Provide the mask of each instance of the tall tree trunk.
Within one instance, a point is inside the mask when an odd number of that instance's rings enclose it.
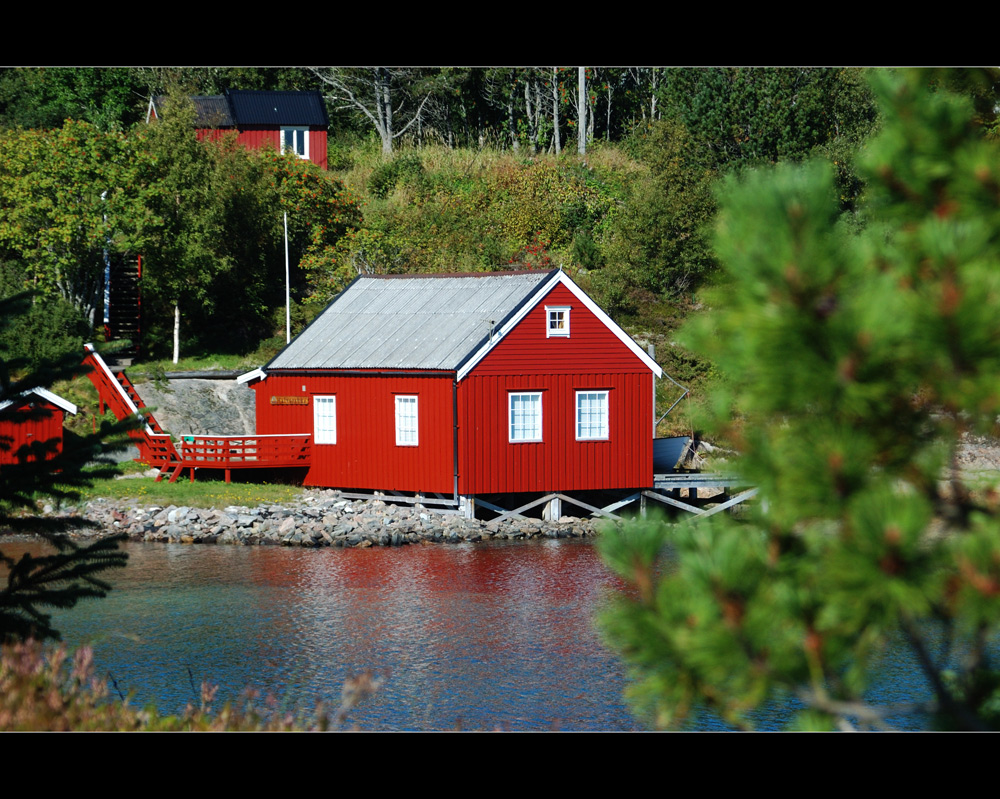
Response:
[[[585,67],[578,67],[578,154],[582,156],[586,156],[587,124],[587,101]]]
[[[513,91],[509,94],[506,108],[507,112],[509,133],[510,133],[512,151],[517,153],[519,149],[519,140],[514,113],[514,99]]]
[[[605,138],[606,142],[610,142],[610,135],[612,112],[612,95],[611,82],[609,78],[607,85],[607,104],[606,123]]]
[[[656,68],[651,68],[651,89],[650,112],[650,121],[656,121],[657,117],[657,95],[656,93],[658,81],[658,74]]]
[[[176,365],[179,359],[179,340],[180,316],[179,305],[175,300],[174,309],[174,319],[173,342],[173,363]]]
[[[561,144],[559,124],[559,98],[558,75],[557,68],[552,68],[552,88],[553,100],[552,104],[553,114],[553,143],[554,151],[557,156],[561,151]]]
[[[529,142],[532,155],[536,154],[538,146],[538,121],[540,105],[540,95],[539,88],[533,76],[529,76],[525,84],[525,99],[526,113],[528,121]],[[535,99],[534,108],[532,104],[532,90],[534,88]]]
[[[382,154],[392,154],[392,111],[389,74],[385,68],[377,68],[375,76],[376,108],[378,119],[378,127],[382,142]]]
[[[587,94],[587,106],[588,110],[587,125],[587,140],[594,141],[596,129],[596,120],[597,110],[596,93],[592,98],[589,92]]]

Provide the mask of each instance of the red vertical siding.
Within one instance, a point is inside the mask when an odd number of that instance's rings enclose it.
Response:
[[[274,150],[280,150],[280,144],[279,131],[276,129],[241,129],[238,134],[238,140],[240,144],[249,149],[256,150],[267,148]]]
[[[459,410],[460,494],[641,488],[652,486],[652,374],[647,366],[564,286],[558,285],[483,359],[459,385]],[[537,443],[509,443],[508,394],[519,391],[542,391],[543,442]],[[603,389],[609,390],[609,438],[605,441],[576,441],[576,390]],[[570,337],[546,337],[546,306],[570,307]]]
[[[47,402],[36,402],[35,406],[51,413],[47,418],[28,418],[30,408],[26,406],[18,409],[0,421],[0,465],[22,462],[17,456],[18,452],[23,446],[35,446],[40,442],[55,450],[46,454],[46,460],[62,451],[64,411]],[[29,457],[25,460],[34,461],[35,457]]]
[[[271,375],[253,386],[256,391],[257,433],[264,434],[313,432],[313,395],[336,396],[337,444],[313,444],[311,466],[305,481],[307,485],[346,488],[452,493],[454,489],[454,434],[452,380],[445,377],[387,375],[373,372],[369,374],[339,375],[335,373],[300,376]],[[418,399],[418,446],[397,446],[395,438],[395,398],[397,394],[416,395]],[[307,405],[271,404],[272,397],[309,397]]]
[[[459,410],[460,494],[641,488],[652,486],[651,372],[636,374],[605,373],[529,375],[478,375],[476,370],[459,384]],[[589,389],[608,389],[609,436],[607,441],[576,441],[576,391]],[[509,442],[509,393],[539,390],[542,394],[542,442]]]
[[[320,129],[311,129],[309,132],[309,160],[326,170],[328,165],[327,131]]]
[[[605,372],[630,373],[649,372],[649,368],[563,285],[557,285],[546,296],[473,370],[473,374],[566,373]],[[570,307],[570,337],[546,337],[546,306]]]
[[[235,133],[234,129],[203,128],[196,129],[196,138],[200,141],[208,140],[209,141],[220,141],[227,135]]]
[[[242,129],[237,132],[232,129],[213,129],[203,128],[196,131],[197,138],[201,140],[220,141],[224,136],[236,132],[238,142],[248,149],[255,150],[269,148],[280,151],[280,131],[276,129],[264,129],[256,128]],[[326,129],[309,129],[309,160],[324,169],[328,169],[328,154],[327,133]]]

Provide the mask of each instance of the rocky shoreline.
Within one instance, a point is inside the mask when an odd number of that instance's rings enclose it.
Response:
[[[562,517],[557,521],[510,519],[498,523],[472,519],[427,508],[388,503],[380,500],[353,500],[342,497],[337,490],[307,490],[299,503],[278,505],[266,504],[255,507],[232,506],[221,509],[144,505],[121,507],[119,503],[102,499],[93,500],[76,509],[44,514],[79,516],[95,522],[98,527],[82,528],[72,533],[73,537],[90,538],[125,533],[131,541],[201,544],[270,545],[312,547],[361,547],[443,543],[468,543],[501,540],[580,538],[595,536],[600,522],[591,518]]]

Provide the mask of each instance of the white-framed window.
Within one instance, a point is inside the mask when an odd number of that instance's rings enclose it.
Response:
[[[542,392],[537,392],[509,393],[509,442],[542,442]]]
[[[313,444],[336,444],[336,396],[313,396],[313,411],[314,421]]]
[[[308,127],[282,127],[280,132],[281,140],[281,153],[293,152],[303,159],[309,159],[309,131]]]
[[[551,307],[546,305],[546,315],[547,319],[546,328],[546,333],[547,337],[570,337],[570,307],[565,306]]]
[[[609,391],[605,390],[598,391],[576,391],[576,440],[607,440],[609,436]]]
[[[414,395],[395,395],[395,422],[396,446],[418,446],[418,397]]]

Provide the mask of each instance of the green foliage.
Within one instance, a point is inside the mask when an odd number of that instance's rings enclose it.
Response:
[[[102,130],[124,130],[140,119],[149,96],[148,85],[142,71],[123,67],[101,68],[5,68],[0,73],[0,127],[57,128],[67,119],[85,121]]]
[[[144,147],[153,165],[150,175],[152,190],[146,207],[160,228],[145,250],[144,302],[149,320],[147,349],[154,357],[164,353],[171,338],[174,303],[181,307],[185,347],[211,351],[248,352],[272,332],[272,310],[284,301],[285,270],[283,212],[288,212],[289,253],[294,291],[301,296],[325,290],[345,257],[339,242],[360,224],[360,208],[340,182],[318,167],[291,154],[281,155],[272,150],[248,151],[229,136],[218,142],[196,140],[193,107],[185,92],[175,88],[165,101],[161,120],[143,132]]]
[[[0,133],[0,257],[16,258],[25,266],[24,283],[48,296],[61,296],[78,306],[92,322],[101,301],[105,255],[134,252],[142,248],[149,223],[145,203],[149,188],[144,172],[145,162],[134,140],[119,133],[105,133],[87,123],[68,120],[59,130],[19,130]]]
[[[666,121],[654,124],[638,138],[638,150],[649,171],[632,182],[623,205],[608,223],[603,256],[613,269],[598,279],[599,291],[608,292],[644,289],[658,293],[681,294],[696,288],[714,267],[714,260],[708,243],[709,229],[715,210],[712,190],[713,172],[692,162],[689,156],[692,142],[685,129],[675,122]]]
[[[525,263],[539,265],[547,256],[554,264],[574,265],[573,240],[579,238],[593,260],[600,257],[595,234],[614,205],[616,190],[607,185],[607,169],[580,169],[573,161],[544,157],[526,160],[487,150],[473,152],[424,147],[419,158],[403,155],[366,173],[359,167],[347,180],[372,196],[374,190],[385,199],[373,195],[365,208],[365,226],[351,242],[346,279],[363,272],[384,273],[400,271],[425,272],[490,270]]]
[[[378,166],[371,174],[368,185],[372,195],[380,199],[385,199],[395,188],[400,181],[415,183],[424,174],[420,156],[414,153],[403,153]]]
[[[0,359],[8,363],[15,362],[22,368],[32,371],[40,371],[48,363],[59,362],[68,356],[78,358],[83,349],[83,344],[91,338],[91,327],[78,308],[60,297],[47,297],[35,296],[25,312],[11,318],[0,342]],[[0,264],[0,298],[12,297],[23,290],[23,266],[15,263]]]
[[[280,207],[288,213],[289,255],[291,264],[298,266],[292,280],[297,294],[307,300],[315,298],[324,302],[334,293],[346,263],[348,250],[352,237],[363,224],[360,203],[342,182],[317,166],[292,154],[281,155],[268,149],[258,153],[268,185],[276,190]],[[278,239],[273,262],[283,264],[282,240]]]
[[[662,532],[631,533],[640,540],[604,546],[625,551],[608,558],[639,589],[638,600],[618,599],[603,618],[609,639],[630,660],[637,680],[632,699],[661,726],[678,726],[708,707],[739,728],[752,726],[752,711],[772,696],[795,694],[808,708],[795,722],[800,727],[886,726],[888,718],[916,709],[931,715],[936,726],[974,729],[995,726],[1000,673],[993,660],[1000,623],[1000,509],[992,492],[980,497],[970,491],[954,457],[963,432],[993,430],[999,413],[1000,322],[993,310],[1000,299],[998,211],[1000,152],[973,122],[970,102],[945,91],[928,92],[920,73],[877,74],[872,81],[884,114],[884,129],[863,154],[859,168],[868,182],[867,226],[859,233],[839,224],[840,202],[831,167],[821,162],[751,174],[726,182],[716,248],[727,279],[709,298],[718,311],[691,324],[685,337],[692,350],[707,355],[728,378],[705,404],[704,427],[737,443],[742,452],[736,469],[759,487],[763,498],[748,525],[717,517],[676,530],[676,572],[667,575],[629,564],[629,554],[660,546]],[[927,678],[934,699],[911,706],[874,706],[864,700],[871,673],[893,636],[902,636]]]
[[[691,134],[696,157],[707,165],[717,167],[740,163],[758,164],[801,158],[817,146],[841,136],[856,137],[867,135],[876,113],[873,99],[855,70],[834,69],[750,68],[727,67],[707,69],[666,69],[661,96],[669,115],[676,115]]]

